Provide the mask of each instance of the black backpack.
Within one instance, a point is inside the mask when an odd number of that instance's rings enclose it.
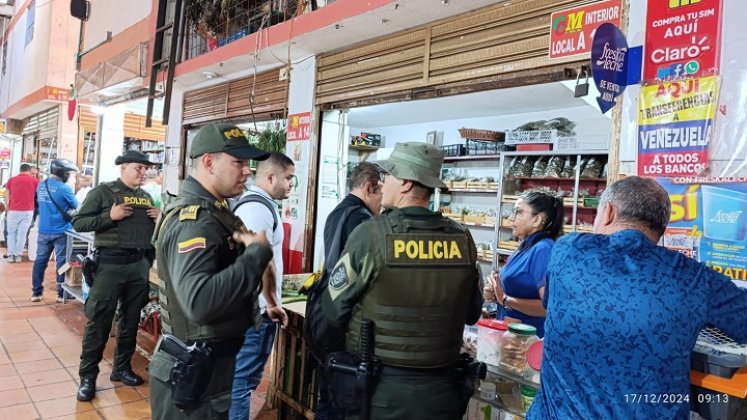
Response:
[[[325,261],[323,270],[320,279],[309,287],[307,293],[307,299],[305,312],[304,333],[306,343],[311,353],[318,362],[323,361],[325,355],[335,351],[339,351],[344,349],[344,337],[337,342],[329,346],[322,346],[315,342],[313,338],[312,332],[317,331],[326,323],[324,316],[321,310],[321,298],[327,289],[329,279],[329,275],[338,261],[343,248],[341,244],[342,228],[344,223],[355,210],[362,208],[368,212],[367,208],[357,205],[346,207],[337,224],[335,231],[336,235],[330,247],[331,252],[328,259]]]

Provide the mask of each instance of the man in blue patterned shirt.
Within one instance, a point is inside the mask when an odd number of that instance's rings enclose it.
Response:
[[[540,389],[528,413],[528,419],[689,419],[690,356],[699,331],[707,325],[714,325],[740,343],[747,342],[747,289],[740,288],[728,278],[681,254],[656,246],[670,219],[670,202],[666,191],[651,178],[629,177],[610,185],[601,198],[593,234],[571,234],[560,238],[554,247],[547,274],[545,339]]]

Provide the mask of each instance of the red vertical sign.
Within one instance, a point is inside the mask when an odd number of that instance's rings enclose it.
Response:
[[[287,141],[309,140],[310,136],[310,112],[305,112],[307,113],[292,114],[288,116],[289,119],[287,133]]]
[[[721,23],[721,0],[648,0],[643,80],[674,80],[686,77],[701,77],[719,74],[720,31]]]

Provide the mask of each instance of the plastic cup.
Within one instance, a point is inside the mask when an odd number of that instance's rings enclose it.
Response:
[[[747,234],[747,194],[722,188],[706,185],[701,185],[703,208],[704,236],[713,240],[736,242],[740,242],[744,241]]]

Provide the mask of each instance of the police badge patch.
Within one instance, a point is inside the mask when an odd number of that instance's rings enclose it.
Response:
[[[330,276],[329,281],[329,286],[334,289],[340,289],[344,287],[344,286],[348,284],[348,278],[346,269],[344,264],[340,264],[336,269],[334,269]]]

